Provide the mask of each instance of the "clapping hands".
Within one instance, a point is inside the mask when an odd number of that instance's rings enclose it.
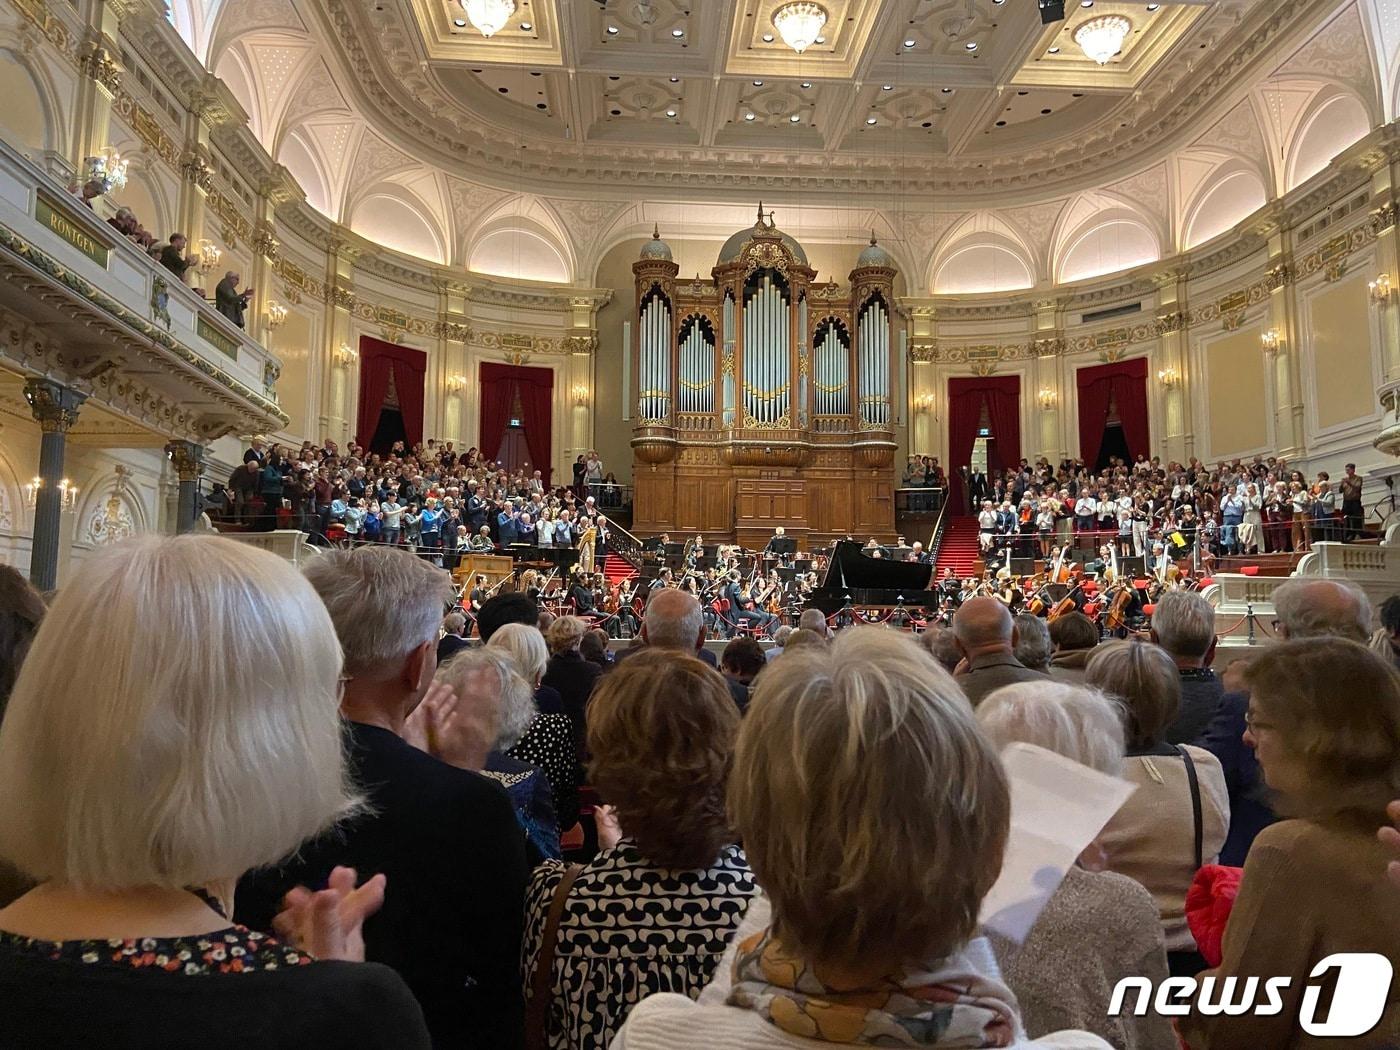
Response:
[[[288,943],[318,959],[358,962],[365,961],[365,948],[362,929],[364,921],[376,913],[383,904],[387,880],[383,874],[377,874],[356,888],[357,873],[353,868],[337,867],[331,872],[327,888],[314,893],[302,885],[286,893],[282,910],[273,920],[274,930]]]
[[[1388,864],[1387,873],[1392,882],[1400,888],[1400,800],[1390,802],[1386,813],[1395,826],[1383,826],[1378,833],[1381,842],[1390,848],[1396,858]]]
[[[465,676],[461,697],[445,682],[435,680],[405,725],[404,739],[442,761],[462,769],[477,771],[482,769],[498,735],[497,706],[491,699],[490,690],[498,687],[493,669],[482,668]]]

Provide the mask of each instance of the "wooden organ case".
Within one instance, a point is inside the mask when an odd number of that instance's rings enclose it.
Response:
[[[894,539],[894,405],[900,364],[894,351],[892,258],[872,240],[849,275],[849,288],[817,281],[800,244],[780,231],[760,207],[758,223],[727,241],[709,280],[680,281],[670,250],[656,232],[634,265],[637,314],[631,369],[638,382],[632,445],[634,452],[634,530],[694,533],[760,548],[779,524],[805,548],[850,535]]]

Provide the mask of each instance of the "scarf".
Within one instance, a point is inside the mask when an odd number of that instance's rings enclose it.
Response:
[[[884,1047],[988,1048],[1012,1046],[1020,1036],[1014,994],[996,979],[979,973],[965,953],[956,953],[933,969],[909,969],[861,987],[836,990],[826,986],[813,967],[786,951],[769,928],[744,939],[736,952],[728,1004],[757,1011],[765,1020],[789,1034],[832,1043]]]

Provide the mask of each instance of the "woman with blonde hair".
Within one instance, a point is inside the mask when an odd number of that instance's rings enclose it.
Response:
[[[535,689],[537,712],[519,740],[505,751],[508,756],[538,768],[548,779],[551,787],[555,813],[560,830],[570,829],[577,823],[579,807],[578,782],[578,757],[574,746],[571,723],[563,713],[547,713],[539,707],[540,683],[548,662],[548,650],[543,635],[533,626],[511,622],[499,628],[491,636],[488,647],[500,648],[511,654],[520,673]]]
[[[552,1050],[604,1050],[630,1009],[650,992],[666,991],[694,997],[710,978],[754,891],[753,878],[725,813],[724,794],[740,717],[722,677],[699,660],[673,651],[642,650],[604,678],[590,704],[591,779],[608,805],[597,812],[600,853],[581,870],[548,863],[536,870],[527,895],[524,978],[528,998],[527,1014]],[[552,949],[542,954],[548,918],[557,903],[560,910]]]
[[[589,699],[603,671],[597,665],[585,659],[580,652],[581,643],[588,630],[587,622],[576,616],[561,616],[554,620],[544,634],[551,655],[541,683],[558,691],[562,709],[573,725],[575,747],[582,758],[586,753],[586,711]]]
[[[1137,641],[1115,641],[1098,646],[1086,666],[1086,683],[1121,701],[1127,745],[1123,776],[1137,787],[1100,836],[1110,869],[1138,880],[1157,898],[1171,969],[1174,976],[1189,976],[1206,967],[1185,918],[1185,897],[1199,867],[1216,861],[1229,829],[1230,813],[1228,792],[1219,759],[1199,747],[1166,743],[1166,733],[1179,714],[1181,693],[1180,674],[1174,659],[1159,646]]]
[[[1251,847],[1223,939],[1221,965],[1205,974],[1220,981],[1275,976],[1291,979],[1281,991],[1283,1010],[1268,1015],[1210,1016],[1195,1012],[1180,1023],[1193,1050],[1287,1050],[1345,1044],[1357,1048],[1390,1048],[1400,1042],[1400,989],[1393,984],[1376,1005],[1379,1014],[1343,1039],[1304,1034],[1299,1014],[1317,1022],[1319,1012],[1302,1005],[1307,987],[1319,984],[1318,964],[1332,956],[1370,953],[1386,958],[1392,971],[1400,968],[1400,895],[1386,879],[1387,848],[1375,838],[1375,826],[1387,820],[1387,804],[1400,794],[1400,679],[1388,663],[1356,642],[1334,638],[1309,638],[1264,647],[1244,671],[1250,695],[1245,742],[1255,750],[1266,784],[1277,794],[1279,811],[1289,818],[1261,830]],[[1347,1023],[1335,1007],[1326,1020]]]
[[[1114,989],[1121,978],[1144,977],[1156,983],[1168,976],[1164,938],[1154,898],[1142,885],[1125,876],[1104,870],[1103,856],[1093,843],[1070,869],[1021,945],[994,934],[989,937],[1005,979],[1017,997],[1028,1034],[1034,1036],[1066,1028],[1079,1028],[1096,1033],[1120,1050],[1175,1050],[1177,1042],[1169,1021],[1158,1014],[1114,1017],[1108,1012]],[[1113,777],[1121,775],[1124,752],[1124,731],[1117,705],[1096,690],[1054,681],[1049,684],[1021,683],[1005,686],[988,695],[974,713],[979,724],[998,749],[1017,742],[1038,746]]]
[[[95,557],[64,587],[34,639],[0,727],[0,854],[38,885],[0,912],[0,994],[6,1003],[5,1042],[17,1046],[139,1046],[157,1040],[170,1045],[427,1047],[421,1011],[398,975],[381,965],[312,961],[305,946],[345,959],[364,957],[359,925],[384,899],[382,875],[355,890],[355,872],[336,868],[329,889],[312,897],[301,890],[283,921],[297,943],[288,943],[231,923],[234,887],[246,870],[276,863],[359,806],[347,777],[338,713],[343,658],[329,615],[311,585],[276,556],[223,538],[139,538]],[[332,938],[308,937],[308,909],[337,930]],[[74,661],[85,650],[102,658]]]
[[[791,1050],[832,1045],[951,1047],[1106,1047],[1105,1042],[1085,1032],[1065,1032],[1028,1042],[1011,990],[1001,981],[990,947],[976,932],[978,908],[999,874],[1011,816],[1008,786],[1001,765],[956,682],[907,636],[878,627],[840,632],[832,646],[793,650],[764,671],[741,727],[729,795],[730,812],[762,889],[735,939],[731,962],[723,965],[697,1005],[681,995],[659,994],[637,1005],[611,1047],[615,1050],[744,1047],[748,1050]]]

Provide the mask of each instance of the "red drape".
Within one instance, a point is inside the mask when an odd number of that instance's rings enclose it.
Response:
[[[358,443],[367,446],[374,434],[388,389],[389,377],[391,371],[409,448],[423,442],[425,384],[427,353],[361,335],[359,345],[360,369],[360,385],[357,416]]]
[[[1116,404],[1126,443],[1132,458],[1148,454],[1150,443],[1146,385],[1147,377],[1147,358],[1137,359],[1078,369],[1077,374],[1081,458],[1092,468],[1097,462],[1111,402]]]
[[[485,457],[493,459],[498,455],[502,437],[516,393],[520,396],[522,422],[534,469],[540,470],[546,483],[550,482],[552,454],[552,404],[554,373],[549,369],[481,363],[479,375],[482,395],[480,446]]]
[[[959,471],[969,463],[984,405],[987,409],[990,430],[994,438],[993,447],[996,457],[1003,465],[1014,466],[1020,459],[1020,427],[1019,416],[1020,376],[950,378],[948,382],[949,454],[949,470],[953,514],[967,514],[967,494]]]

